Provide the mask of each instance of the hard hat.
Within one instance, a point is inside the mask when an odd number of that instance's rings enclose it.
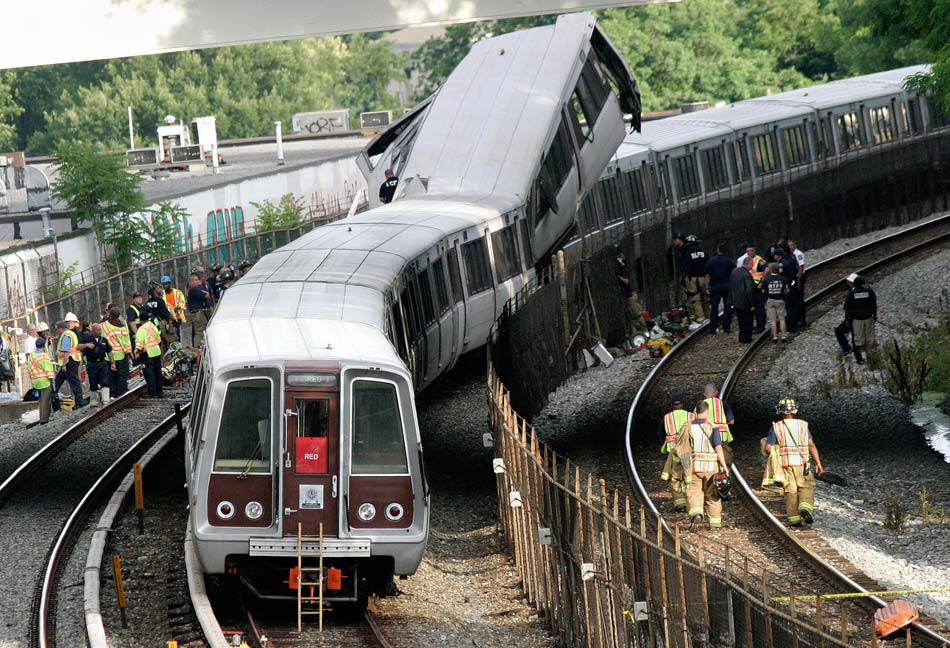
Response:
[[[167,275],[161,277],[161,283],[171,283],[172,281],[171,277]]]
[[[243,269],[247,267],[252,267],[253,263],[248,260],[244,259],[246,260],[241,261],[239,267],[239,269]]]
[[[698,243],[699,241],[698,237],[692,234],[689,234],[685,239],[686,242],[691,243]]]
[[[235,278],[233,270],[229,269],[224,269],[219,276],[219,278],[222,282],[226,282]]]
[[[222,266],[220,263],[215,263],[210,266],[211,270],[216,272],[221,270]]]
[[[731,498],[731,488],[732,484],[729,476],[724,471],[714,476],[714,484],[721,499],[728,502]]]
[[[798,406],[794,399],[786,398],[779,401],[776,407],[776,412],[780,414],[788,412],[794,413],[798,411]]]
[[[40,323],[37,327],[37,332],[47,332],[50,330],[48,324],[45,322],[40,322]]]
[[[851,273],[846,277],[846,281],[849,282],[854,283],[854,281],[860,276],[856,273]]]
[[[77,317],[74,313],[71,312],[67,312],[66,316],[64,317],[64,321],[67,322],[74,322],[78,323],[79,321]]]

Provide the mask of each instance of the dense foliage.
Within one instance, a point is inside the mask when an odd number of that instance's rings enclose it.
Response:
[[[474,42],[489,36],[553,22],[553,15],[449,26],[442,37],[429,40],[407,60],[395,53],[391,42],[377,34],[249,45],[136,58],[41,67],[0,73],[0,150],[25,149],[32,154],[53,152],[61,141],[90,142],[120,150],[128,145],[126,109],[133,106],[137,145],[154,144],[155,128],[168,113],[186,119],[215,114],[221,139],[270,133],[274,119],[288,122],[294,112],[347,107],[354,118],[362,111],[400,108],[387,87],[412,75],[420,98],[437,88]],[[923,62],[935,62],[934,74],[919,83],[937,94],[950,110],[950,0],[690,0],[685,2],[604,10],[599,15],[606,32],[626,56],[640,84],[646,110],[666,109],[687,101],[727,101],[841,77]]]

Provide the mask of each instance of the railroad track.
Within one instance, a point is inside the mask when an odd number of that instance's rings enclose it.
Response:
[[[791,593],[798,595],[876,590],[874,580],[861,573],[810,530],[790,532],[771,510],[782,510],[782,494],[752,490],[743,475],[759,475],[758,434],[746,434],[748,442],[743,444],[736,435],[734,472],[737,489],[733,501],[725,505],[723,530],[691,529],[680,524],[684,517],[673,513],[669,484],[659,479],[664,457],[658,451],[657,427],[674,391],[683,391],[689,404],[699,400],[705,383],[716,383],[725,396],[769,337],[766,332],[751,345],[740,345],[734,340],[710,334],[705,327],[688,336],[657,364],[640,388],[629,410],[626,437],[627,472],[635,494],[664,526],[671,537],[681,535],[683,544],[729,574],[740,574],[752,564],[773,596]],[[918,260],[920,255],[950,241],[950,217],[942,217],[855,249],[814,266],[806,274],[806,292],[811,320],[820,309],[826,312],[836,305],[830,297],[839,293],[844,285],[843,277],[854,271],[868,272]],[[885,602],[874,598],[847,599],[824,612],[825,617],[836,616],[836,631],[847,644],[869,643],[868,616]],[[921,623],[913,628],[912,637],[916,646],[944,645],[943,636]],[[797,602],[792,614],[822,618],[816,598]]]
[[[170,401],[141,401],[144,383],[75,423],[32,455],[9,474],[0,486],[0,511],[4,520],[0,542],[16,549],[7,553],[7,564],[3,569],[6,590],[20,593],[15,610],[7,609],[12,617],[5,630],[13,643],[47,647],[55,641],[50,613],[56,602],[54,589],[56,569],[48,570],[56,555],[68,554],[69,541],[78,531],[82,515],[77,513],[77,503],[87,501],[91,505],[96,498],[82,498],[87,488],[102,478],[102,471],[136,439],[142,436],[143,423],[159,417],[159,411],[168,412]],[[32,599],[23,592],[33,592]],[[69,529],[69,534],[63,535],[63,529]]]
[[[344,646],[355,648],[393,648],[385,637],[373,613],[368,609],[359,613],[346,614],[344,618],[336,618],[321,631],[315,624],[305,625],[300,633],[297,632],[295,623],[289,624],[277,622],[273,623],[263,623],[248,612],[248,622],[257,647],[282,648],[314,648],[322,646]]]

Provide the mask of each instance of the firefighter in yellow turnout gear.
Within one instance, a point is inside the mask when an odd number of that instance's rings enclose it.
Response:
[[[707,421],[708,407],[702,400],[695,408],[695,417],[688,425],[684,426],[677,438],[676,450],[683,462],[685,477],[688,511],[692,524],[697,524],[707,519],[711,528],[718,528],[722,526],[722,501],[715,480],[716,475],[721,472],[728,475],[729,471],[723,451],[723,446],[720,433]]]
[[[799,526],[803,523],[813,524],[814,504],[815,476],[821,476],[823,469],[817,448],[811,436],[808,423],[796,417],[798,410],[796,402],[791,399],[781,399],[775,411],[781,418],[773,424],[767,439],[765,450],[770,452],[777,447],[785,478],[784,491],[788,523],[792,526]],[[809,460],[813,458],[813,467]]]
[[[693,420],[694,414],[683,409],[683,393],[674,391],[671,398],[671,411],[664,415],[660,425],[659,435],[664,440],[660,452],[667,455],[661,478],[670,482],[674,512],[685,512],[687,503],[683,464],[675,450],[677,435],[685,425]]]

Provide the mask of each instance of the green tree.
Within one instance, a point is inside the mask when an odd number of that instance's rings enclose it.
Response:
[[[282,196],[276,204],[268,198],[261,203],[251,201],[251,203],[258,211],[256,226],[256,232],[264,232],[273,230],[290,228],[300,224],[305,210],[303,203],[296,200],[293,194],[289,193]]]
[[[22,107],[14,101],[13,90],[17,80],[17,73],[0,71],[0,151],[7,151],[15,148],[17,139],[16,119],[22,111]]]
[[[148,262],[158,261],[183,251],[178,234],[180,224],[187,223],[190,215],[186,209],[179,204],[168,201],[161,202],[157,209],[149,211],[151,230],[150,234],[145,241],[142,251]]]
[[[146,206],[145,198],[139,189],[137,176],[125,171],[125,155],[99,152],[91,144],[71,143],[60,147],[56,153],[59,161],[58,176],[53,188],[54,197],[67,203],[75,212],[74,220],[78,224],[90,224],[95,231],[103,258],[109,271],[116,272],[127,269],[143,258],[143,246],[147,244],[146,233],[151,229],[142,214]]]

